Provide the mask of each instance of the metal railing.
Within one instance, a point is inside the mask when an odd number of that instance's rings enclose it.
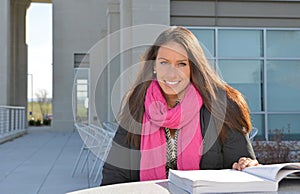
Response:
[[[25,129],[26,125],[25,126],[26,120],[25,107],[7,106],[0,106],[0,143],[16,137],[16,136],[20,136],[21,134],[25,133]]]

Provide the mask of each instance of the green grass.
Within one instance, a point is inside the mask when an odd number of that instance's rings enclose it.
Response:
[[[38,120],[38,119],[42,121],[43,119],[38,102],[28,102],[27,113],[27,118],[29,121],[32,117],[33,115],[34,120]],[[45,105],[47,112],[45,113],[49,114],[52,114],[52,103],[48,102],[50,103],[46,103]],[[31,110],[33,114],[32,116],[28,113],[30,113]],[[32,110],[33,108],[33,112]]]

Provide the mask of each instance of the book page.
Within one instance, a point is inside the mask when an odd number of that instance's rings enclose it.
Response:
[[[284,168],[289,169],[299,169],[300,171],[300,163],[283,163],[281,164],[277,164],[263,165],[251,167],[248,167],[243,170],[243,172],[247,172],[247,173],[255,175],[266,179],[269,180],[277,182],[277,181],[282,179],[283,177],[292,172],[289,172],[285,171],[285,173],[281,173],[279,176],[278,173],[279,171]]]
[[[170,186],[176,185],[175,186],[181,189],[190,193],[212,193],[243,192],[255,192],[278,191],[278,183],[244,172],[236,170],[230,169],[224,169],[222,170],[193,170],[189,171],[171,170],[169,172],[169,178]]]
[[[262,182],[265,180],[261,178],[244,172],[230,169],[225,169],[223,170],[194,170],[188,171],[170,170],[171,173],[175,175],[181,179],[191,180],[193,182],[189,182],[193,185],[191,186],[207,185],[210,183],[235,183],[256,182]],[[173,176],[171,175],[170,179],[172,183],[172,180]]]
[[[276,181],[278,182],[284,178],[288,176],[286,175],[294,174],[292,173],[300,172],[300,168],[299,170],[292,170],[283,168],[283,169],[279,171],[276,177]]]

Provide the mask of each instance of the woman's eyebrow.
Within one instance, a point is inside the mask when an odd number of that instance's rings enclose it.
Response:
[[[158,60],[169,60],[163,57],[159,57]]]
[[[185,59],[180,59],[182,60],[178,60],[175,62],[187,62],[189,60]],[[169,61],[169,60],[163,57],[159,57],[158,60],[164,60]]]
[[[185,59],[181,59],[183,60],[179,60],[176,62],[187,62],[189,60]]]

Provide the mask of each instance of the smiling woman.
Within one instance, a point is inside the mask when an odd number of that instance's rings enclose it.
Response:
[[[159,35],[154,44],[145,52],[138,77],[135,83],[126,98],[117,119],[119,127],[114,138],[114,142],[103,169],[103,178],[102,185],[123,182],[164,179],[168,177],[169,169],[189,170],[198,169],[216,169],[231,168],[240,170],[250,166],[258,165],[249,138],[248,134],[251,129],[250,115],[248,107],[241,93],[231,87],[222,80],[209,64],[197,39],[190,31],[183,27],[170,27]],[[121,155],[123,161],[116,164],[116,161]]]

